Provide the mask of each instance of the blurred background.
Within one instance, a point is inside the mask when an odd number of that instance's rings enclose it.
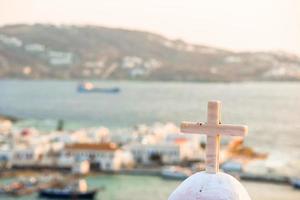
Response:
[[[222,137],[221,153],[221,169],[239,179],[246,188],[253,200],[300,200],[300,194],[300,92],[300,3],[296,0],[239,0],[217,1],[194,0],[178,1],[114,0],[108,1],[100,0],[78,1],[66,0],[0,0],[0,187],[1,199],[30,199],[47,198],[124,200],[151,199],[164,200],[187,176],[204,169],[206,139],[204,135],[181,134],[178,127],[181,121],[206,121],[206,109],[208,100],[217,99],[222,101],[222,122],[249,125],[249,135],[245,138]]]

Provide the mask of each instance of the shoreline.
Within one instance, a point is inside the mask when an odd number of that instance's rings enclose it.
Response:
[[[119,189],[119,192],[126,195],[121,198],[126,199],[136,200],[141,199],[141,195],[145,193],[160,192],[160,195],[155,199],[160,200],[167,199],[168,195],[183,181],[179,180],[173,180],[163,179],[157,176],[143,175],[145,176],[139,175],[121,174],[93,172],[88,175],[83,177],[88,179],[89,184],[95,186],[95,185],[100,186],[107,188],[104,192],[100,194],[101,198],[114,200],[119,199],[117,195],[114,197],[115,191],[114,186],[118,185]],[[300,195],[300,191],[294,189],[288,185],[247,181],[242,180],[241,183],[247,190],[252,200],[280,200],[284,199],[289,200],[298,200]],[[140,188],[142,187],[136,187],[136,183],[146,183],[150,184],[150,187]],[[6,184],[11,181],[14,181],[9,178],[1,178],[0,181],[1,184]],[[25,199],[35,199],[36,194],[29,196],[21,196]],[[26,177],[30,177],[31,173],[26,173]],[[38,171],[30,171],[33,173],[38,174]],[[161,190],[158,189],[165,185],[165,188]],[[151,198],[144,198],[147,200],[151,200]],[[132,195],[128,196],[128,191]],[[6,199],[4,195],[1,199]],[[110,182],[113,181],[114,183]]]
[[[15,116],[9,115],[4,114],[0,113],[0,121],[8,120],[14,123],[20,120],[21,120],[21,119]]]
[[[194,84],[203,83],[219,83],[223,84],[240,83],[300,83],[300,80],[290,79],[279,79],[261,80],[257,79],[247,80],[188,80],[156,79],[104,79],[90,78],[92,79],[86,78],[70,78],[68,79],[48,77],[40,78],[36,78],[14,77],[0,77],[0,81],[61,81],[80,82],[84,81],[101,82],[129,82],[150,83],[180,83],[178,84],[185,83],[196,83]]]
[[[72,174],[69,169],[65,168],[48,168],[38,167],[34,169],[32,168],[26,168],[22,167],[24,168],[19,168],[9,169],[0,173],[0,179],[5,178],[16,178],[22,176],[28,177],[35,176],[45,173],[46,174],[53,174],[57,173],[61,174],[65,174],[69,176],[77,176]],[[160,177],[167,180],[178,180],[182,181],[186,178],[176,179],[172,179],[163,177],[161,173],[161,167],[158,168],[144,168],[124,169],[117,171],[96,171],[92,170],[88,173],[81,176],[114,175],[119,175],[142,176],[153,176]],[[292,186],[291,182],[289,177],[285,176],[270,176],[269,174],[263,175],[258,175],[246,173],[234,174],[227,173],[230,175],[244,182],[261,183],[265,183],[285,185]]]

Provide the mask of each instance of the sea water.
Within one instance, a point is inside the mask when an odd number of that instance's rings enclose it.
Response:
[[[193,83],[171,82],[144,82],[122,81],[107,81],[93,82],[99,86],[104,87],[119,86],[122,92],[113,94],[101,93],[77,93],[78,81],[37,81],[3,80],[0,83],[0,114],[11,115],[23,119],[15,125],[20,128],[33,126],[45,131],[54,130],[59,119],[64,120],[65,129],[75,129],[83,127],[93,127],[106,126],[112,130],[121,129],[129,129],[139,124],[151,124],[157,122],[172,122],[178,125],[182,120],[205,121],[206,117],[207,101],[212,100],[222,100],[222,123],[245,124],[249,126],[249,134],[246,138],[246,144],[260,151],[268,153],[272,159],[271,165],[285,165],[291,161],[300,161],[300,83],[294,82],[255,82],[233,83]],[[293,170],[300,167],[292,165]]]
[[[87,181],[90,188],[106,188],[97,194],[96,200],[166,200],[172,191],[179,185],[181,181],[173,180],[165,180],[159,177],[153,176],[144,176],[122,175],[98,175],[87,177]],[[276,184],[257,183],[253,182],[242,182],[251,196],[252,200],[299,200],[300,192],[293,189],[291,186]],[[15,197],[0,196],[0,200],[39,200],[38,194],[36,193],[27,196]],[[0,184],[11,183],[14,180],[8,179],[0,179]]]

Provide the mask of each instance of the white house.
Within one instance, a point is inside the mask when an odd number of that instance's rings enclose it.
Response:
[[[176,164],[185,161],[198,160],[202,160],[204,157],[204,152],[200,145],[200,140],[198,136],[192,135],[183,134],[179,134],[179,128],[175,125],[171,123],[163,124],[157,123],[150,127],[143,125],[136,128],[132,135],[134,135],[136,139],[135,142],[131,143],[125,147],[132,152],[136,163],[144,165],[148,165],[160,163],[163,164]]]
[[[141,66],[143,63],[143,59],[139,57],[135,56],[127,56],[123,58],[122,61],[122,68],[129,69],[133,69],[133,68]]]
[[[74,60],[74,56],[73,54],[69,52],[53,51],[49,51],[48,53],[49,63],[54,66],[71,65],[72,65]]]
[[[127,146],[127,147],[132,153],[136,162],[137,163],[145,165],[149,165],[158,162],[164,164],[177,164],[183,161],[195,160],[199,160],[203,159],[204,155],[204,151],[200,149],[199,143],[193,141],[186,138],[181,138],[180,136],[176,136],[172,138],[167,137],[163,142],[155,143],[133,143]]]
[[[89,160],[91,168],[99,170],[108,171],[114,171],[119,170],[122,166],[122,150],[119,149],[116,144],[112,143],[76,143],[72,144],[67,144],[64,149],[59,159],[58,164],[61,166],[67,166],[73,165],[73,163],[78,161]]]
[[[49,145],[22,145],[20,144],[14,147],[16,148],[13,150],[13,154],[11,162],[12,166],[19,167],[23,167],[39,165],[41,162],[44,156],[49,150]]]
[[[0,42],[1,42],[9,46],[16,47],[21,47],[23,44],[23,42],[19,39],[15,37],[12,37],[5,35],[0,34]]]
[[[83,161],[79,161],[74,163],[72,167],[72,172],[73,174],[84,175],[89,173],[90,169],[90,165],[89,161],[85,160]]]
[[[92,137],[91,139],[87,132],[87,131],[83,129],[78,130],[73,132],[62,132],[52,133],[52,141],[60,142],[65,144],[80,143],[89,143],[93,142]]]
[[[131,152],[132,153],[136,163],[139,164],[148,165],[159,162],[166,164],[173,164],[178,163],[183,159],[183,155],[181,150],[179,146],[175,144],[147,144],[133,143],[135,144],[131,144],[127,147]]]
[[[104,127],[99,127],[101,128],[95,128],[87,129],[86,132],[87,136],[92,142],[97,143],[109,143],[111,139],[110,138],[110,133],[109,129],[108,129]]]
[[[135,69],[131,69],[130,74],[132,77],[141,76],[145,75],[147,72],[144,68],[133,68]]]
[[[9,167],[11,166],[11,162],[13,154],[13,152],[11,148],[7,145],[3,145],[2,147],[1,145],[0,152],[0,167],[3,168]]]
[[[31,43],[33,44],[29,44],[25,45],[25,50],[29,52],[36,53],[44,52],[45,50],[45,46],[37,43]]]
[[[204,149],[202,149],[200,145],[202,137],[197,136],[199,135],[181,134],[168,134],[165,138],[165,140],[163,140],[167,143],[171,143],[175,144],[180,145],[180,146],[184,152],[185,158],[187,160],[203,160],[203,162],[205,158],[205,154]]]
[[[12,122],[9,120],[0,120],[0,134],[7,134],[11,131],[12,127]]]

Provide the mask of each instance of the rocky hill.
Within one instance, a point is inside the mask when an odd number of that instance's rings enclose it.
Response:
[[[101,79],[124,79],[157,80],[202,81],[236,81],[259,80],[300,80],[300,58],[294,55],[275,52],[235,52],[204,46],[190,44],[180,40],[171,40],[159,35],[146,32],[91,26],[60,26],[38,24],[34,25],[12,25],[0,27],[0,78],[21,78],[40,79],[47,78],[70,79],[74,78]]]

